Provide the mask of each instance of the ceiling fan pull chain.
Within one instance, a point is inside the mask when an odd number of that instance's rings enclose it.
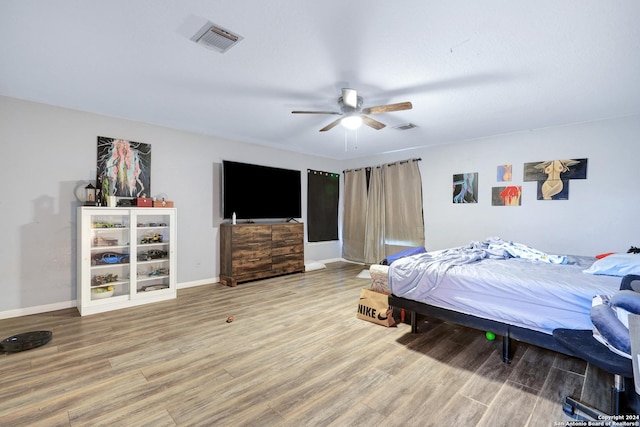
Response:
[[[354,150],[357,150],[358,148],[358,129],[356,129],[355,132],[355,139]]]
[[[347,131],[345,128],[344,133],[344,149],[346,153],[348,151],[347,138]]]

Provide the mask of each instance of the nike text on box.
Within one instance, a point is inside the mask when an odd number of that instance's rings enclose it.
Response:
[[[392,314],[393,310],[388,303],[388,294],[374,291],[370,289],[364,288],[361,291],[358,305],[357,318],[385,326],[389,327],[395,325],[395,321]]]

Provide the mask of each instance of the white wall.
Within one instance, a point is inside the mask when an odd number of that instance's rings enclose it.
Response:
[[[640,115],[627,117],[504,135],[483,139],[393,153],[386,155],[344,162],[345,169],[374,165],[412,158],[421,158],[420,167],[423,184],[426,247],[433,250],[462,245],[492,236],[523,243],[549,253],[591,255],[612,251],[626,251],[631,245],[640,247],[640,202],[638,198],[640,147]],[[523,163],[568,158],[588,158],[587,179],[570,181],[569,200],[560,201],[542,201],[536,199],[536,182],[523,182]],[[491,187],[509,185],[495,181],[499,164],[513,164],[513,185],[523,185],[522,207],[491,207]],[[479,202],[475,204],[452,204],[452,175],[466,172],[479,172]]]
[[[219,276],[218,231],[219,215],[214,175],[215,164],[225,159],[302,170],[303,222],[306,217],[306,170],[313,169],[339,173],[341,169],[337,161],[189,133],[156,126],[8,98],[0,96],[0,129],[1,155],[0,180],[3,184],[0,200],[2,243],[0,247],[1,294],[0,301],[0,318],[40,311],[74,306],[76,294],[76,208],[81,204],[74,195],[77,188],[83,188],[89,180],[95,182],[97,136],[115,137],[152,144],[151,197],[163,192],[174,202],[178,212],[178,263],[177,280],[180,287],[215,282]],[[306,260],[334,259],[340,256],[339,242],[305,245]]]
[[[423,183],[426,245],[429,250],[461,245],[493,235],[524,243],[547,252],[589,255],[611,251],[626,251],[631,245],[640,246],[640,232],[637,167],[640,154],[640,116],[635,116],[506,135],[341,162],[189,133],[156,126],[8,98],[0,96],[0,178],[3,185],[0,200],[2,243],[0,247],[0,318],[75,305],[76,208],[79,204],[74,195],[75,189],[95,179],[97,136],[117,137],[152,144],[152,195],[165,192],[178,208],[178,283],[183,286],[214,282],[219,276],[218,236],[214,168],[224,159],[296,169],[303,171],[302,198],[306,201],[306,169],[314,169],[339,173],[345,169],[419,157]],[[571,180],[569,201],[537,201],[536,183],[522,181],[523,163],[562,158],[589,158],[587,180]],[[491,187],[500,185],[495,178],[497,164],[513,163],[513,185],[523,185],[522,207],[491,207]],[[452,175],[464,172],[479,172],[479,203],[470,205],[452,204]],[[305,244],[305,261],[339,259],[341,252],[339,242]],[[303,222],[306,217],[306,206],[303,202]]]

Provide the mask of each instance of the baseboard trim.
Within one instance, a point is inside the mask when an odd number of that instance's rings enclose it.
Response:
[[[0,312],[0,319],[5,319],[24,316],[43,313],[55,311],[64,309],[73,308],[77,307],[76,300],[69,301],[57,303],[38,306],[29,307],[4,311]]]
[[[65,309],[78,307],[76,300],[69,301],[43,305],[16,309],[3,311],[0,311],[0,320],[5,319],[18,317],[49,312]],[[177,284],[177,289],[181,289],[217,283],[219,282],[219,278],[214,278],[210,279],[205,279]]]
[[[0,319],[5,319],[55,311],[65,309],[78,307],[77,306],[76,300],[43,305],[16,309],[4,311],[0,311]],[[192,287],[215,284],[220,282],[218,277],[207,279],[203,279],[187,282],[177,283],[177,289],[184,289]],[[341,258],[321,260],[320,263],[329,263],[341,261],[350,262]]]
[[[219,278],[213,278],[209,279],[203,279],[189,282],[185,282],[177,284],[177,289],[182,289],[199,286],[219,283]]]

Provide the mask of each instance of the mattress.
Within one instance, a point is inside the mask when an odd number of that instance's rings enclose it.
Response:
[[[621,277],[586,274],[582,272],[596,260],[590,257],[566,256],[563,265],[522,258],[492,258],[472,259],[456,264],[432,265],[435,252],[398,259],[389,267],[389,286],[392,293],[396,296],[467,314],[549,334],[556,328],[583,329],[593,329],[590,314],[592,300],[595,295],[611,295],[619,289]]]

